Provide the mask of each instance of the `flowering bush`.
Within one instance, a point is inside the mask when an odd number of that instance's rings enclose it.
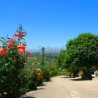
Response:
[[[38,88],[36,87],[43,84],[43,81],[44,77],[41,69],[39,68],[33,68],[32,71],[31,75],[28,76],[32,76],[30,78],[29,84],[29,88],[30,90],[34,90]]]
[[[44,75],[43,74],[42,70],[40,68],[36,68],[37,78],[37,84],[38,86],[43,84]]]
[[[42,81],[44,77],[42,72],[40,68],[38,68],[36,69],[37,75],[37,77],[38,81]]]
[[[18,29],[17,33],[14,33],[13,37],[9,38],[2,38],[1,37],[0,42],[2,42],[2,46],[0,46],[0,92],[1,98],[15,98],[26,92],[27,89],[26,84],[27,80],[25,76],[25,74],[23,70],[26,62],[26,56],[27,54],[30,55],[30,52],[28,51],[26,51],[26,44],[24,40],[24,36],[27,34],[24,32],[23,32],[21,24],[20,27]]]

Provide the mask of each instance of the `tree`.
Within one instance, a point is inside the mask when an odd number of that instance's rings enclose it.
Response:
[[[67,54],[66,50],[61,50],[57,57],[57,62],[58,60],[57,64],[58,62],[58,67],[61,68],[65,68],[66,67],[65,64],[65,59]]]
[[[86,68],[88,71],[91,67],[92,69],[92,66],[98,64],[98,35],[94,35],[90,33],[83,33],[81,34],[77,37],[71,40],[69,40],[66,46],[66,50],[68,55],[67,54],[66,61],[66,65],[70,67],[68,68],[72,68],[73,70],[82,68]]]

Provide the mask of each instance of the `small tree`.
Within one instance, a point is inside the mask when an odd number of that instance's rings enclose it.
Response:
[[[26,80],[27,82],[25,75],[24,71],[23,71],[27,58],[26,60],[26,55],[29,54],[30,54],[30,52],[25,50],[26,46],[26,44],[24,40],[24,36],[27,34],[22,30],[22,25],[20,25],[17,31],[12,38],[1,38],[0,41],[2,42],[2,46],[0,48],[0,94],[2,98],[15,98],[26,92],[27,88],[26,87]]]

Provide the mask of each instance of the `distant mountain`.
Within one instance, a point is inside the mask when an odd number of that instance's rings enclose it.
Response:
[[[45,49],[45,53],[58,53],[63,49],[65,48],[52,47],[50,48],[51,47],[46,47]],[[38,49],[27,49],[33,53],[41,53],[42,52],[41,49],[42,48]]]

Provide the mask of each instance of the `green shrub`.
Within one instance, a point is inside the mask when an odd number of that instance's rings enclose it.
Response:
[[[44,81],[50,81],[50,71],[48,67],[43,67],[42,70],[44,78]]]
[[[57,66],[53,65],[55,66],[50,66],[49,68],[50,72],[50,76],[56,76],[58,72],[58,70]]]
[[[66,69],[58,69],[57,75],[65,75],[69,76],[70,72]]]
[[[29,71],[28,77],[30,78],[28,80],[29,90],[36,90],[37,88],[37,86],[39,86],[43,84],[43,74],[40,68],[39,68],[33,67],[35,68],[29,69],[28,73]]]

